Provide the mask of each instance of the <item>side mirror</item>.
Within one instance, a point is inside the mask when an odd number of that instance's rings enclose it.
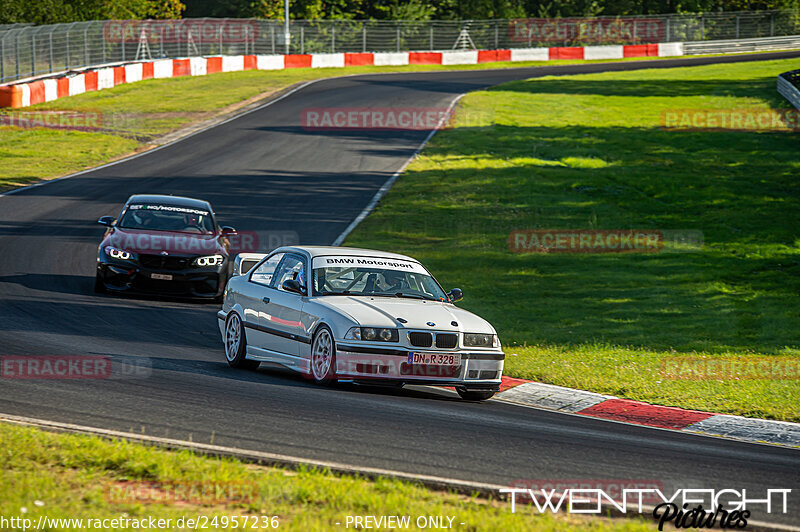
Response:
[[[224,236],[232,235],[237,233],[236,229],[232,227],[228,226],[224,226],[222,227],[221,228],[221,234]]]
[[[111,226],[114,224],[115,220],[112,216],[104,216],[99,219],[98,219],[97,223],[106,226]]]
[[[463,299],[463,293],[461,289],[459,288],[452,288],[451,291],[447,293],[447,295],[451,302],[455,302],[459,301]]]
[[[295,279],[289,279],[283,282],[282,287],[284,290],[302,295],[306,295],[305,288],[300,282]]]

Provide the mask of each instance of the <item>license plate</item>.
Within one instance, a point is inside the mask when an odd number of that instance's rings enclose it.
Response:
[[[408,359],[408,364],[431,365],[454,366],[460,365],[461,361],[461,354],[439,353],[425,353],[409,352]]]
[[[173,280],[173,275],[155,273],[151,273],[150,275],[152,279],[159,280]]]

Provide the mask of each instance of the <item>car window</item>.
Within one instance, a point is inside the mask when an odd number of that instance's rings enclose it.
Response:
[[[272,280],[274,272],[284,255],[283,253],[278,253],[270,257],[259,266],[253,270],[250,279],[253,282],[269,286]]]
[[[293,255],[286,255],[277,272],[274,277],[273,287],[283,291],[282,285],[286,280],[295,279],[299,281],[301,285],[306,286],[305,275],[305,262],[301,257]]]
[[[154,231],[165,231],[210,234],[215,232],[216,225],[212,212],[202,209],[162,204],[132,204],[127,206],[117,225],[123,229],[132,229]]]

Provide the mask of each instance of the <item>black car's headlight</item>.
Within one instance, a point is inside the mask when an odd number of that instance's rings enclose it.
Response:
[[[110,257],[114,259],[123,260],[129,260],[135,258],[135,254],[127,251],[116,248],[112,246],[106,246],[103,251]]]
[[[499,343],[496,335],[492,334],[470,333],[464,333],[463,341],[464,347],[498,347]]]
[[[345,339],[370,341],[399,342],[399,334],[397,329],[364,327],[354,327],[349,330],[345,336]]]
[[[197,258],[193,260],[194,265],[201,267],[213,266],[217,266],[222,264],[225,258],[221,255],[212,255],[210,256],[205,256]]]

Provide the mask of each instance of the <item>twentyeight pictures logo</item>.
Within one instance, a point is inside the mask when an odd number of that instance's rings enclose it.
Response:
[[[664,530],[664,526],[668,524],[676,528],[744,528],[754,512],[787,514],[788,510],[788,500],[792,489],[777,488],[756,492],[745,489],[681,489],[666,492],[659,484],[623,487],[620,493],[618,485],[601,483],[595,486],[566,487],[562,489],[539,487],[515,487],[500,489],[500,494],[508,494],[511,512],[515,514],[517,504],[531,504],[539,513],[566,511],[570,513],[589,514],[601,514],[613,510],[622,514],[651,512],[657,521],[659,530]],[[648,504],[651,500],[657,504]]]

